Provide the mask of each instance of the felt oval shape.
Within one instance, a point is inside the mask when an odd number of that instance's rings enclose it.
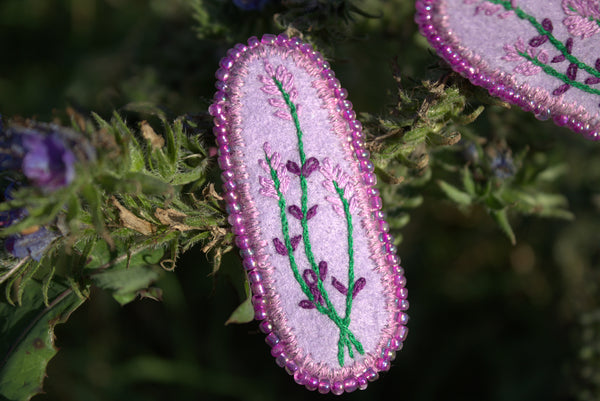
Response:
[[[238,44],[227,52],[216,74],[218,90],[209,111],[213,114],[227,209],[253,295],[255,315],[278,364],[309,390],[339,394],[365,388],[382,371],[388,370],[407,333],[406,280],[381,209],[382,202],[375,185],[376,177],[364,146],[362,128],[342,87],[322,55],[297,39],[265,34],[261,40],[251,37],[246,45]]]
[[[453,69],[467,78],[474,84],[486,88],[490,93],[533,113],[540,119],[552,118],[557,125],[565,126],[594,140],[600,139],[600,1],[594,0],[418,0],[416,4],[417,12],[415,18],[420,30],[441,57],[445,59]]]

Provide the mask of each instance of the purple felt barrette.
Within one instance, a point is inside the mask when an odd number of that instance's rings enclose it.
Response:
[[[565,126],[594,140],[600,139],[600,0],[418,0],[416,19],[422,33],[436,50],[454,69],[475,84],[486,88],[490,93],[533,113],[540,119],[553,118],[556,124]]]
[[[362,128],[343,89],[322,55],[297,39],[265,34],[261,40],[251,37],[246,45],[238,44],[221,60],[215,97],[209,110],[213,117],[229,217],[250,283],[255,314],[278,365],[284,368],[298,383],[318,392],[339,394],[365,388],[382,371],[388,370],[407,333],[408,307],[405,279],[383,212],[372,164],[364,147]]]

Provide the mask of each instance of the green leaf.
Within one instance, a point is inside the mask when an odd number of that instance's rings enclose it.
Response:
[[[460,205],[467,206],[471,204],[472,199],[470,195],[460,190],[454,186],[442,180],[438,180],[438,184],[444,193],[453,201]]]
[[[227,325],[233,323],[238,324],[242,324],[251,322],[254,318],[254,310],[251,302],[251,298],[250,296],[236,308],[225,323]]]
[[[92,278],[94,284],[103,289],[111,291],[115,299],[123,305],[130,302],[135,299],[139,292],[148,288],[150,284],[157,280],[159,276],[159,272],[158,268],[142,266],[135,266],[124,269],[117,270],[111,269],[98,274],[94,274]]]
[[[66,286],[55,281],[50,286],[48,296],[51,302],[46,307],[42,293],[42,285],[36,281],[30,280],[22,299],[22,305],[18,307],[11,306],[5,302],[0,303],[0,357],[0,398],[13,401],[28,400],[36,394],[41,392],[47,364],[57,351],[54,345],[54,329],[57,324],[66,322],[72,312],[82,304],[84,300],[76,296],[74,292]]]
[[[463,186],[465,190],[469,195],[473,197],[476,196],[476,189],[472,174],[468,166],[464,166],[462,173],[462,178]]]
[[[497,211],[490,211],[491,215],[498,225],[508,238],[513,246],[516,244],[516,237],[508,220],[506,209],[504,209]]]

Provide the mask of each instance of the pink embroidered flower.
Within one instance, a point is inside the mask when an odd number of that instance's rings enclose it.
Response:
[[[323,186],[326,190],[335,195],[330,195],[326,196],[326,200],[331,204],[334,211],[340,216],[345,217],[345,214],[342,201],[335,187],[334,182],[336,183],[338,187],[344,190],[344,198],[348,200],[350,213],[353,213],[358,207],[358,202],[355,195],[354,195],[355,183],[347,173],[343,172],[339,165],[333,167],[329,159],[324,158],[319,168],[320,172],[327,179],[321,182]]]
[[[289,186],[290,178],[287,174],[285,163],[282,162],[280,154],[276,152],[272,153],[270,144],[266,141],[263,148],[267,157],[269,158],[271,167],[269,165],[265,159],[259,159],[258,162],[261,168],[267,173],[267,177],[259,176],[259,183],[261,187],[258,192],[265,196],[274,198],[275,199],[279,199],[279,197],[275,183],[271,177],[271,168],[277,173],[277,177],[279,181],[279,191],[283,194],[285,194]]]
[[[522,54],[526,54],[533,59],[537,59],[540,63],[547,64],[549,60],[549,55],[546,50],[542,50],[526,45],[523,39],[519,37],[514,45],[506,43],[503,48],[506,54],[501,58],[506,61],[523,61],[512,70],[520,75],[530,76],[538,74],[542,71],[541,67],[526,59]]]
[[[269,63],[265,61],[265,70],[268,76],[258,75],[258,79],[264,84],[261,88],[262,91],[270,95],[276,95],[268,99],[269,104],[279,109],[273,114],[280,118],[288,120],[293,120],[292,115],[286,102],[279,88],[273,78],[280,82],[284,91],[287,93],[291,102],[295,104],[297,113],[300,114],[301,105],[295,103],[298,96],[298,92],[294,85],[294,77],[283,65],[279,65],[275,70]]]
[[[563,10],[568,17],[563,19],[563,23],[571,35],[575,36],[579,36],[583,39],[593,36],[600,31],[600,2],[597,0],[562,0],[562,6]]]

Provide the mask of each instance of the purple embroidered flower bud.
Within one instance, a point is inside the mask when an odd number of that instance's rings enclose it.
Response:
[[[303,272],[303,276],[304,280],[309,287],[316,286],[317,282],[317,276],[315,272],[313,270],[309,269],[305,269]]]
[[[550,33],[552,33],[553,29],[553,25],[551,20],[549,18],[545,18],[544,20],[543,18],[542,24],[541,24],[544,29]]]
[[[542,45],[546,42],[548,41],[548,37],[544,35],[539,35],[537,36],[536,36],[529,41],[529,45],[532,47],[538,47]]]
[[[570,87],[570,85],[568,84],[564,84],[556,88],[552,93],[553,95],[558,96],[564,94]]]
[[[307,211],[306,218],[308,220],[309,220],[317,214],[318,204],[317,204],[313,206]]]
[[[352,298],[354,299],[358,294],[366,285],[366,279],[363,277],[361,277],[355,282],[354,287],[352,293]]]
[[[566,59],[565,55],[561,54],[559,55],[558,55],[553,58],[552,57],[551,63],[557,63],[562,62]]]
[[[319,266],[319,277],[320,277],[322,281],[324,281],[327,275],[327,270],[328,266],[326,261],[321,261],[318,266]]]
[[[294,217],[299,220],[302,220],[303,216],[301,209],[296,205],[292,205],[288,207],[288,209],[289,213]]]
[[[346,287],[334,277],[332,277],[332,284],[334,288],[344,295],[347,295],[348,291]]]
[[[588,77],[585,81],[586,84],[588,85],[592,85],[600,83],[600,77]]]
[[[319,161],[314,157],[310,157],[304,164],[302,168],[302,173],[307,179],[319,166]]]
[[[23,144],[25,151],[22,164],[22,169],[25,176],[29,179],[37,186],[45,190],[52,191],[68,185],[73,181],[75,172],[74,168],[75,158],[72,152],[66,147],[64,143],[58,135],[54,133],[47,136],[43,136],[33,131],[31,131],[23,137]]]
[[[308,300],[302,300],[299,302],[299,306],[305,309],[315,309],[316,307],[314,303]]]
[[[273,238],[273,243],[275,247],[276,252],[281,255],[283,256],[287,256],[288,255],[288,251],[285,245],[277,238]]]
[[[290,241],[291,243],[292,248],[294,251],[302,238],[302,235],[298,235],[293,237],[292,237]]]
[[[287,164],[286,162],[286,167],[288,171],[295,175],[300,176],[301,172],[300,168],[297,163],[294,162],[290,160],[288,160]]]
[[[565,45],[566,49],[568,54],[571,54],[573,45],[573,38],[571,37],[569,37],[566,42]]]
[[[573,63],[572,63],[568,65],[567,72],[566,74],[568,78],[572,80],[576,80],[576,76],[577,74],[578,68],[577,64]]]

